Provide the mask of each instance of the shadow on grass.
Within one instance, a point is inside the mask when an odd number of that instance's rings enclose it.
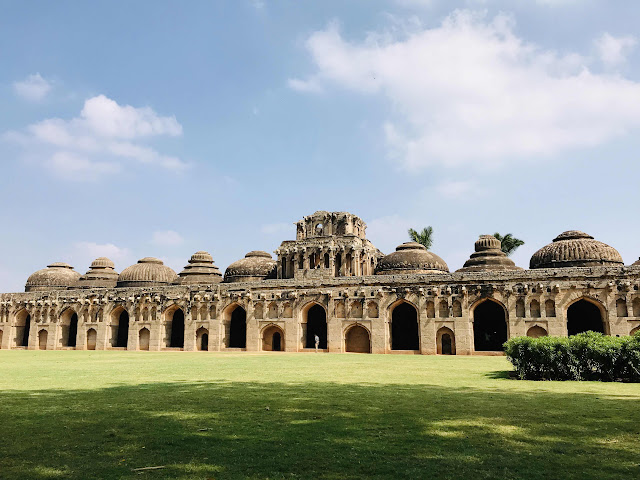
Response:
[[[78,478],[150,478],[320,478],[329,479],[376,478],[516,478],[539,479],[562,478],[636,478],[640,475],[638,437],[640,430],[640,414],[636,398],[608,397],[604,395],[490,391],[410,385],[374,385],[246,383],[157,383],[84,391],[0,392],[1,439],[0,444],[0,478]],[[161,465],[166,468],[136,473],[132,468]]]

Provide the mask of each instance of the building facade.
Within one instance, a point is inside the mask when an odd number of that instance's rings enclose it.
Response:
[[[110,259],[97,258],[84,276],[65,263],[54,263],[28,277],[25,292],[0,294],[0,349],[85,349],[249,351],[315,351],[316,335],[321,351],[335,352],[449,354],[491,354],[502,351],[502,343],[513,336],[567,336],[591,329],[616,336],[633,334],[640,329],[640,262],[626,267],[617,250],[580,231],[566,231],[532,256],[529,269],[519,268],[500,251],[500,242],[491,236],[480,236],[464,268],[451,273],[443,259],[414,242],[402,244],[392,254],[384,255],[365,237],[366,223],[350,213],[320,211],[297,222],[296,240],[283,241],[274,258],[267,252],[253,251],[227,268],[223,276],[207,252],[196,252],[179,275],[156,258],[146,257],[117,274]]]

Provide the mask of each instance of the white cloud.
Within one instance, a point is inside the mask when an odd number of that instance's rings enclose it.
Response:
[[[336,24],[310,35],[305,45],[317,67],[317,72],[306,79],[291,79],[288,85],[299,91],[315,92],[334,86],[386,99],[393,108],[393,115],[384,126],[389,153],[406,168],[419,169],[438,164],[446,166],[474,165],[481,167],[560,153],[570,149],[595,146],[638,129],[640,125],[640,84],[624,78],[590,71],[587,59],[577,53],[560,54],[526,42],[514,33],[514,21],[510,16],[498,15],[491,19],[469,11],[456,11],[434,28],[398,34],[372,33],[359,43],[344,40]]]
[[[13,83],[14,92],[21,97],[31,101],[40,101],[48,94],[52,87],[51,84],[38,73],[27,76],[23,81],[17,81]]]
[[[63,179],[78,181],[94,181],[99,179],[104,176],[119,172],[121,168],[119,164],[106,162],[92,161],[86,158],[70,152],[60,151],[53,154],[46,165],[55,175]]]
[[[182,244],[184,240],[177,232],[170,230],[165,231],[157,231],[153,233],[152,239],[152,243],[159,246],[176,246]]]
[[[608,33],[604,33],[593,42],[601,60],[606,66],[615,67],[625,63],[630,52],[637,45],[637,39],[632,36],[615,37]]]
[[[443,197],[451,199],[457,199],[466,198],[471,193],[478,194],[478,189],[474,182],[463,180],[447,180],[437,185],[436,190]]]
[[[101,244],[85,241],[81,241],[73,244],[69,260],[78,272],[83,273],[88,270],[92,261],[100,257],[106,257],[112,260],[120,269],[125,268],[134,262],[132,253],[129,249],[117,246],[111,243]]]
[[[120,164],[131,160],[173,171],[184,170],[188,165],[177,157],[164,155],[149,146],[142,143],[151,136],[178,136],[182,134],[182,127],[173,116],[160,116],[148,107],[137,108],[127,105],[122,105],[102,95],[86,99],[79,116],[68,120],[57,118],[50,118],[30,125],[20,132],[13,131],[5,132],[2,136],[3,140],[17,143],[34,156],[50,159],[46,165],[60,177],[75,180],[95,180],[103,176],[121,171]]]

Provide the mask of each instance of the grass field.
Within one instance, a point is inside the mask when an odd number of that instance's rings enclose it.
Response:
[[[0,478],[154,479],[299,478],[346,479],[360,478],[573,479],[640,479],[640,385],[585,382],[529,382],[508,379],[509,364],[504,357],[461,357],[335,354],[246,354],[54,351],[0,351]],[[136,472],[133,468],[165,466],[161,469]]]

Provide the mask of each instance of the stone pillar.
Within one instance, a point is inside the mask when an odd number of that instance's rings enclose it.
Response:
[[[195,305],[187,302],[183,308],[185,314],[184,323],[185,321],[184,330],[184,336],[183,351],[196,351],[196,329],[198,314],[198,307]]]
[[[255,319],[254,306],[253,302],[248,302],[246,309],[246,351],[261,351],[261,340],[259,320]]]
[[[164,346],[164,340],[163,336],[164,330],[163,325],[164,321],[162,312],[156,316],[156,318],[151,322],[150,329],[150,340],[149,351],[160,351]]]
[[[344,319],[338,318],[334,315],[335,311],[327,308],[327,327],[328,331],[327,346],[329,352],[343,352],[342,338],[343,336],[342,329],[342,322]],[[346,299],[345,300],[345,318],[348,316],[348,311]]]

